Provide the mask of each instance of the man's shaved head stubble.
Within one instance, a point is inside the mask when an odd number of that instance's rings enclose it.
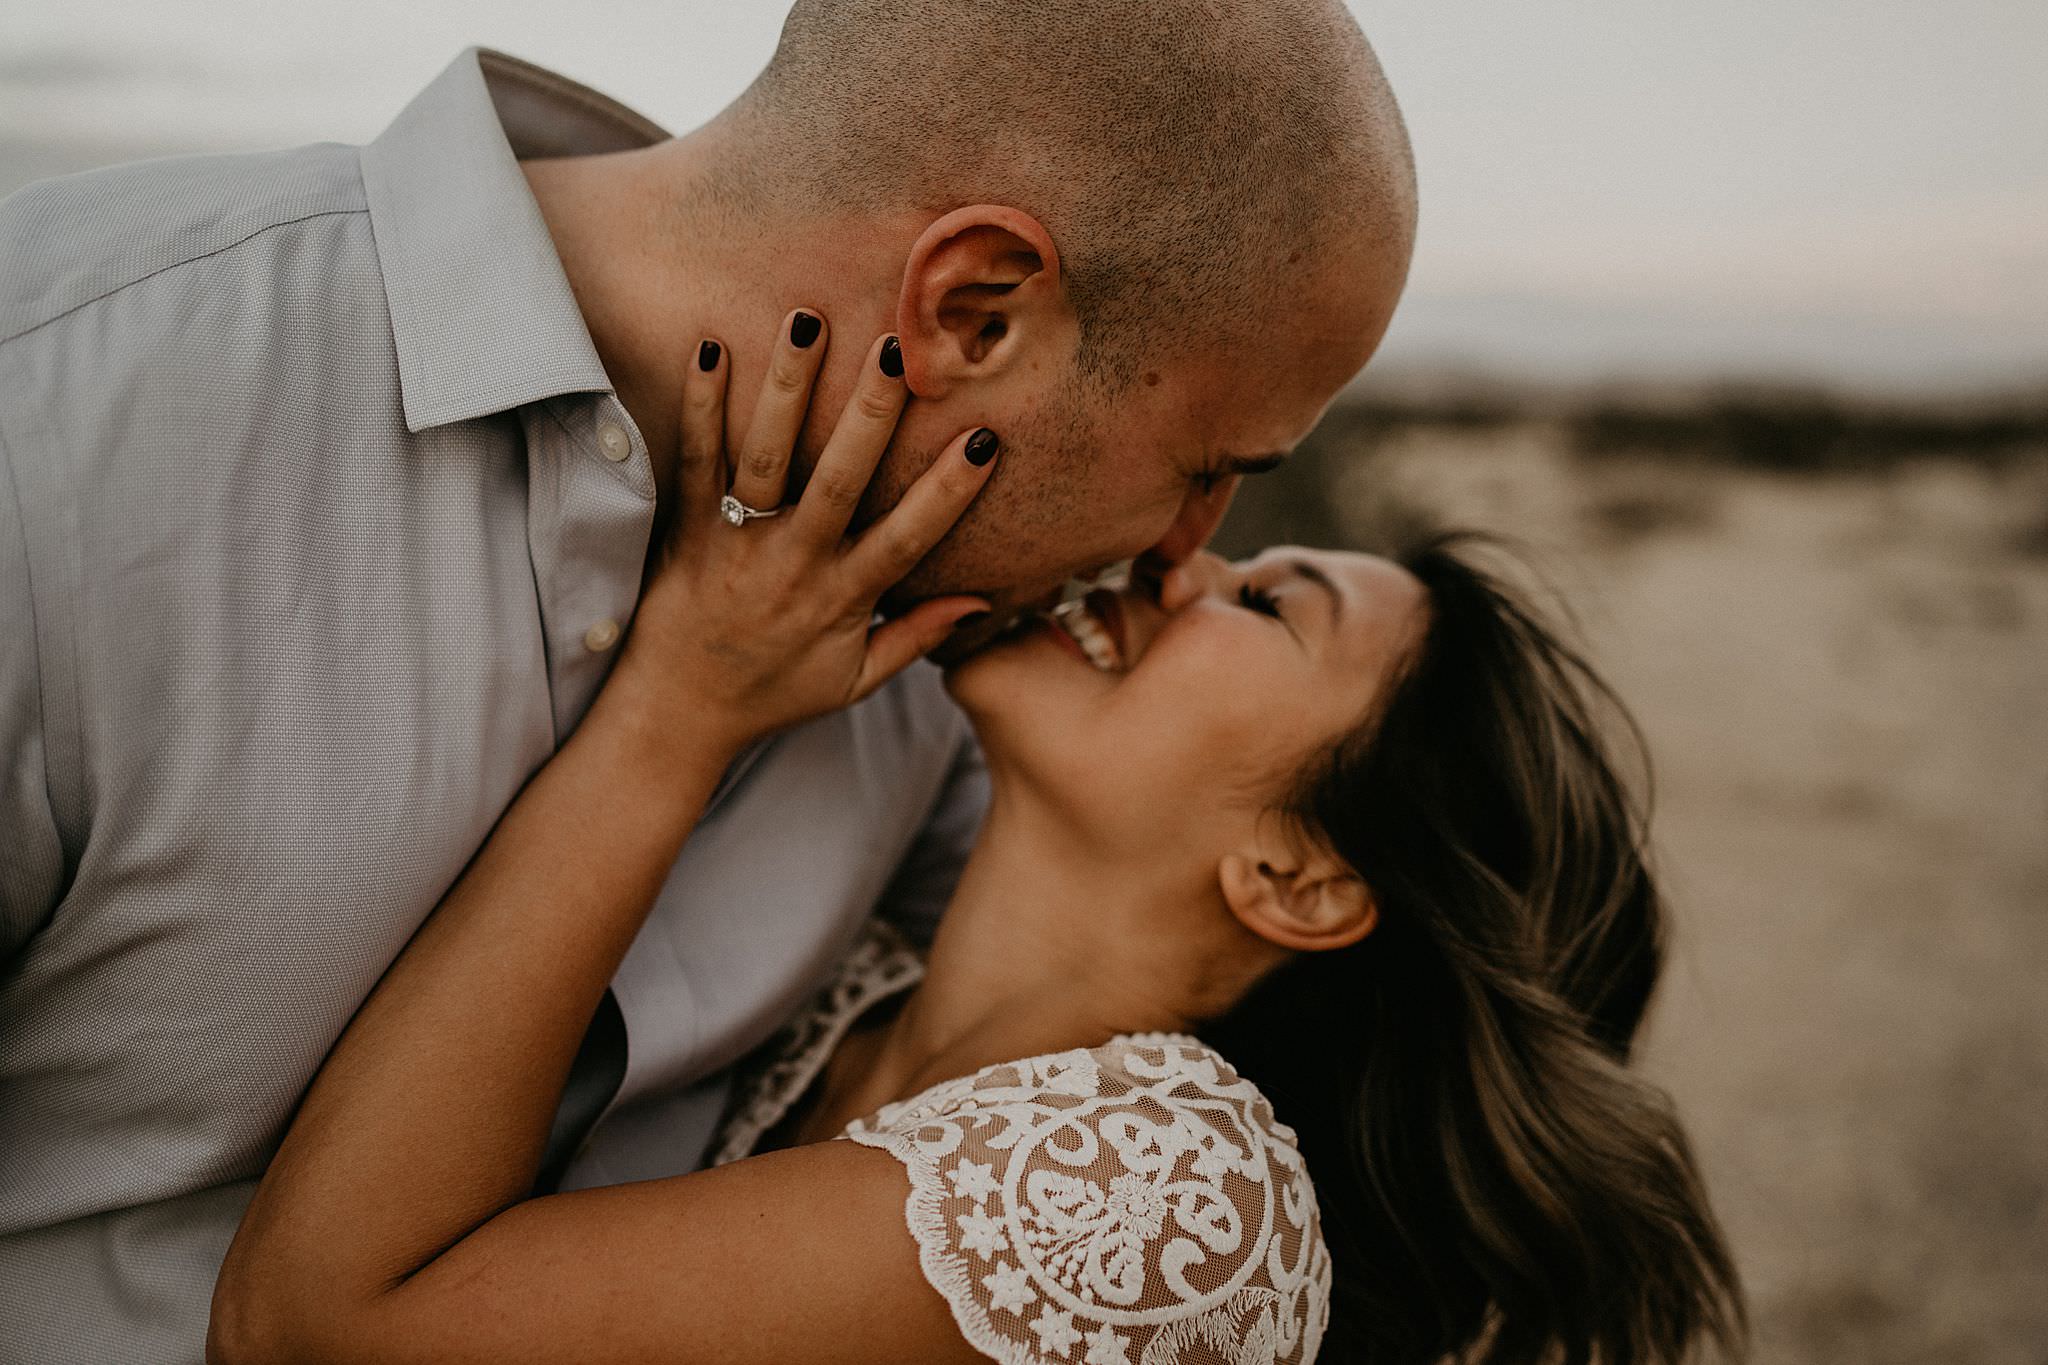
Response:
[[[852,364],[876,330],[898,332],[911,402],[864,499],[857,527],[888,510],[959,432],[987,425],[1002,438],[996,469],[975,503],[886,603],[962,591],[989,599],[997,622],[1074,575],[1151,550],[1180,559],[1209,538],[1246,464],[1264,464],[1296,443],[1378,343],[1403,286],[1415,227],[1414,169],[1399,110],[1370,46],[1338,0],[795,0],[772,61],[732,105],[698,132],[620,160],[621,200],[605,197],[606,159],[542,166],[534,176],[587,317],[630,410],[654,412],[701,335],[724,340],[733,357],[727,448],[742,438],[765,361],[752,329],[794,307],[821,308],[831,322],[830,349],[792,469],[800,484],[853,384]]]
[[[1251,339],[1281,272],[1335,242],[1372,245],[1405,264],[1414,233],[1415,177],[1406,133],[1390,87],[1356,21],[1336,0],[796,0],[770,64],[726,115],[744,125],[750,164],[728,167],[721,189],[784,214],[946,210],[975,202],[1009,203],[1036,216],[1053,235],[1083,332],[1082,369],[1119,387],[1136,375],[1139,353]]]

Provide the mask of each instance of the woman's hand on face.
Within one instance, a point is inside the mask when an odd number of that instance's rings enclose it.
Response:
[[[723,442],[729,352],[716,342],[704,342],[685,379],[677,473],[677,512],[637,607],[627,644],[605,692],[626,698],[651,738],[675,734],[695,750],[736,751],[759,737],[858,701],[942,641],[960,619],[988,606],[972,596],[931,599],[871,630],[876,603],[945,535],[988,479],[996,446],[995,434],[980,428],[957,436],[889,513],[850,540],[849,524],[908,399],[894,336],[871,345],[856,387],[796,502],[783,506],[788,469],[826,348],[821,320],[802,312],[786,320],[730,483],[731,494],[750,507],[781,513],[735,526],[723,519],[720,505],[729,488]]]

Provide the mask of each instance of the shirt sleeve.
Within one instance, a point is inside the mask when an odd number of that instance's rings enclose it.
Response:
[[[63,854],[49,803],[33,590],[26,540],[26,525],[8,448],[0,436],[0,976],[4,974],[32,934],[51,916],[63,877]]]
[[[1195,1039],[1155,1036],[993,1068],[885,1109],[843,1136],[894,1154],[910,1177],[906,1217],[926,1278],[947,1301],[965,1339],[989,1358],[1009,1362],[1062,1361],[1106,1365],[1195,1357],[1234,1362],[1312,1361],[1327,1324],[1331,1273],[1311,1185],[1290,1131],[1276,1121],[1261,1094]]]
[[[943,785],[927,819],[878,903],[879,913],[918,947],[928,949],[980,830],[989,800],[988,774],[980,746],[970,730],[963,727],[963,735]]]

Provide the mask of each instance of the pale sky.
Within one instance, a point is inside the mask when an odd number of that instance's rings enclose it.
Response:
[[[1388,366],[1454,363],[1542,376],[1741,374],[1934,389],[2048,380],[2048,3],[2035,0],[1724,0],[1685,6],[1617,0],[1528,0],[1482,5],[1431,0],[1360,0],[1352,6],[1379,50],[1407,113],[1421,166],[1424,226],[1410,291],[1382,356]],[[37,144],[97,143],[108,154],[368,139],[463,46],[478,41],[545,63],[607,91],[678,131],[703,120],[739,90],[770,53],[785,5],[774,0],[444,3],[389,0],[0,0],[0,152],[31,166]]]

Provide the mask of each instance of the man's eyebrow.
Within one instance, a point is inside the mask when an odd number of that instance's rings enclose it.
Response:
[[[1225,459],[1224,468],[1227,475],[1242,477],[1268,473],[1281,466],[1287,458],[1285,453],[1271,453],[1257,456],[1232,456]]]
[[[1312,563],[1304,560],[1292,560],[1288,566],[1295,574],[1317,586],[1328,595],[1333,625],[1343,615],[1343,595],[1331,579]]]

